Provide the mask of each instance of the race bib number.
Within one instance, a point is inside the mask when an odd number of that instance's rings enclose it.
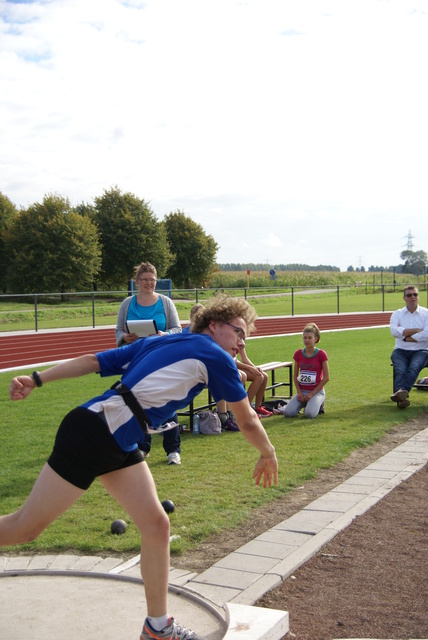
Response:
[[[311,385],[315,385],[316,381],[316,372],[312,371],[306,371],[302,370],[299,375],[298,378],[299,383],[304,384]]]

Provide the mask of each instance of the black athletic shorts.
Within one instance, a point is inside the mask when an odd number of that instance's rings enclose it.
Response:
[[[80,407],[73,410],[65,416],[57,432],[53,451],[48,460],[49,466],[65,480],[86,491],[97,476],[136,464],[144,460],[142,452],[138,449],[129,453],[125,452],[119,447],[104,421],[100,415],[85,408]]]

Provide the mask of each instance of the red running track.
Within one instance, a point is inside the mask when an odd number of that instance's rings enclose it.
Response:
[[[0,370],[46,363],[72,358],[81,355],[102,351],[116,346],[114,327],[58,331],[57,330],[29,333],[19,333],[0,335]],[[256,331],[250,335],[256,337],[289,334],[301,332],[307,322],[316,322],[321,331],[326,330],[339,330],[389,325],[391,312],[376,312],[372,313],[329,314],[316,316],[288,316],[260,318],[256,322]]]

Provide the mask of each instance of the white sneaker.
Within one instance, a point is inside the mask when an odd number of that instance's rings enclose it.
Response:
[[[146,618],[140,638],[140,640],[202,640],[202,638],[189,629],[183,627],[174,621],[174,617],[170,617],[168,621],[168,626],[160,631],[155,631],[151,626],[147,618]]]
[[[173,465],[171,464],[177,465],[181,464],[181,458],[180,453],[179,453],[176,451],[169,454],[168,453],[167,459],[168,465]]]
[[[286,404],[279,403],[277,406],[278,407],[273,407],[272,412],[274,415],[283,414],[286,407]]]

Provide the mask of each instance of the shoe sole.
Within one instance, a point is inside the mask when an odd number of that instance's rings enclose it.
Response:
[[[179,427],[179,424],[175,422],[168,422],[156,428],[150,425],[149,425],[147,429],[147,433],[151,435],[164,433],[165,432],[169,430],[174,428]]]
[[[403,390],[404,391],[399,391],[395,393],[391,396],[391,400],[395,402],[402,402],[406,400],[408,396],[409,395],[407,391]]]
[[[397,403],[397,407],[400,409],[403,409],[409,406],[410,405],[410,401],[406,399],[402,401]]]

